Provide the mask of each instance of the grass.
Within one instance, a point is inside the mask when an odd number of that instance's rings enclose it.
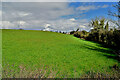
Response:
[[[0,30],[0,80],[2,77],[2,30]]]
[[[102,75],[103,74],[108,74],[109,76],[113,76],[113,75],[118,77],[118,73],[116,73],[113,69],[109,68],[116,64],[117,65],[119,66],[119,62],[114,58],[112,58],[116,56],[110,52],[112,51],[112,50],[108,48],[101,47],[101,45],[99,44],[88,41],[82,40],[72,36],[73,35],[68,35],[59,33],[51,32],[40,31],[28,30],[2,30],[2,60],[3,74],[2,74],[4,78],[17,77],[15,78],[24,77],[56,77],[54,78],[63,77],[67,77],[72,78],[77,77],[77,78],[81,77],[85,77],[85,75],[91,73],[91,71],[96,74],[99,73]]]

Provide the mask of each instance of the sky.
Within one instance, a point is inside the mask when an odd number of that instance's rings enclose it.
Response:
[[[0,14],[2,14],[1,18],[2,16],[2,29],[19,29],[19,28],[31,30],[39,30],[56,31],[67,31],[67,32],[75,30],[78,28],[81,30],[85,30],[89,31],[91,28],[89,25],[90,21],[96,17],[98,16],[99,17],[112,18],[116,20],[118,20],[117,19],[108,15],[108,10],[115,11],[115,9],[112,5],[118,4],[115,2],[2,2],[2,9],[0,9]],[[113,25],[112,23],[111,26]]]

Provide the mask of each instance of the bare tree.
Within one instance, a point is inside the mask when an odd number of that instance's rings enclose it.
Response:
[[[114,16],[115,17],[120,18],[120,0],[117,5],[113,5],[113,7],[117,9],[117,12],[113,12],[109,10],[108,13],[108,15]]]
[[[118,18],[118,22],[111,20],[110,21],[118,26],[118,29],[120,29],[120,0],[117,5],[113,5],[113,6],[117,11],[118,12],[113,12],[109,10],[108,13],[108,15]]]

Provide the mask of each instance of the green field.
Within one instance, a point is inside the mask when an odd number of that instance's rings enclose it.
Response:
[[[114,76],[118,76],[116,72],[112,69],[111,68],[114,64],[119,65],[118,61],[116,59],[112,58],[116,56],[110,52],[112,51],[111,49],[102,47],[100,44],[88,41],[82,40],[71,35],[64,34],[60,33],[50,32],[45,31],[25,30],[2,30],[2,62],[3,72],[2,76],[6,78],[7,77],[54,77],[67,77],[71,78],[75,77],[80,78],[78,77],[83,77],[86,75],[92,74],[97,75],[97,73],[103,74],[104,77],[106,73],[107,74],[111,77],[114,73]]]

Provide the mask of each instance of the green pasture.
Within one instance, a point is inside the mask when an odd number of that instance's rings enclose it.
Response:
[[[2,73],[3,71],[2,76],[6,78],[7,77],[18,77],[16,78],[23,77],[53,77],[57,78],[62,77],[60,78],[67,77],[72,78],[76,77],[78,78],[90,73],[99,73],[103,74],[114,75],[113,70],[111,67],[114,65],[118,65],[119,67],[119,63],[117,59],[114,58],[117,57],[113,54],[111,49],[102,47],[100,44],[88,41],[83,40],[75,37],[71,35],[59,33],[43,31],[27,30],[2,30],[2,69],[3,67]]]

